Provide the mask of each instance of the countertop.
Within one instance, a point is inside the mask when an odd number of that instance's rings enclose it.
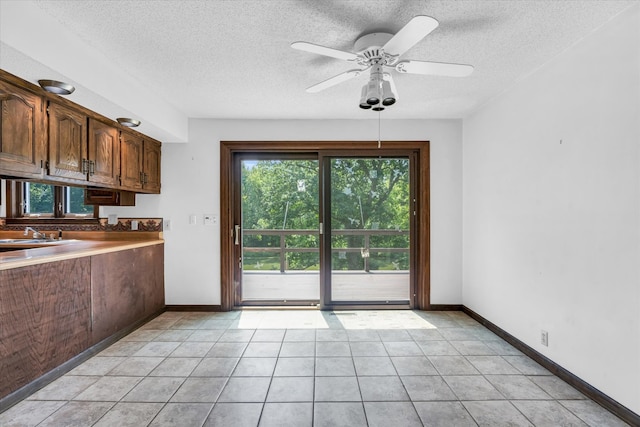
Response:
[[[142,240],[138,239],[132,240],[127,239],[121,240],[76,240],[60,245],[4,252],[0,252],[0,270],[7,270],[27,266],[89,256],[155,245],[164,243],[164,239],[158,238],[154,239]]]

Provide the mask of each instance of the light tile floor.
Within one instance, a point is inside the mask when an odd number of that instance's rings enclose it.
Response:
[[[508,426],[618,426],[627,425],[461,312],[377,311],[332,312],[281,310],[247,310],[223,313],[166,312],[0,415],[0,426],[296,426]]]

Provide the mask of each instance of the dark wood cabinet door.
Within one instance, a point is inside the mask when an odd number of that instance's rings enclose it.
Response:
[[[6,82],[0,80],[0,174],[20,178],[37,178],[43,175],[43,165],[46,158],[46,117],[44,100],[40,97]]]
[[[120,152],[119,131],[115,128],[109,125],[93,119],[89,119],[88,160],[89,158],[89,180],[93,183],[106,185],[112,187],[120,187]]]
[[[126,189],[135,190],[142,190],[143,150],[143,142],[142,138],[134,134],[122,131],[121,136],[121,142],[120,146],[121,154],[121,166],[120,170],[121,176],[121,186]]]
[[[83,114],[63,106],[51,102],[48,108],[49,124],[49,161],[48,176],[83,181],[87,180],[89,169],[87,150],[87,117]]]
[[[164,280],[164,245],[154,245],[146,247],[135,249],[136,269],[141,272],[137,277],[138,281],[137,284],[144,294],[144,317],[152,315],[165,307]]]
[[[2,379],[0,383],[0,399],[22,387],[75,356],[89,347],[91,302],[90,283],[90,257],[72,259],[35,265],[0,271],[0,370]]]
[[[160,194],[160,186],[161,154],[161,145],[159,142],[151,140],[144,140],[144,164],[143,187],[146,192]]]
[[[91,256],[92,331],[91,343],[94,344],[111,335],[163,309],[164,305],[164,245],[155,245],[145,247]]]

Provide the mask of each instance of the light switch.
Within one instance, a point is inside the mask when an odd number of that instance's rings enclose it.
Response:
[[[192,225],[197,225],[197,215],[195,214],[190,214],[189,217],[189,224]]]

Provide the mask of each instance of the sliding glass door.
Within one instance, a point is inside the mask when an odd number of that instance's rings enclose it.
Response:
[[[244,304],[262,303],[301,304],[318,304],[320,297],[319,210],[318,159],[293,158],[289,156],[240,156],[239,163],[241,188],[240,207],[241,226],[237,231],[237,243],[241,254],[239,262],[241,277],[241,288],[240,301]]]
[[[410,256],[411,248],[411,195],[409,157],[348,158],[338,157],[325,159],[325,174],[328,178],[327,198],[326,237],[328,244],[327,252],[327,304],[347,303],[352,304],[409,304],[411,292]]]
[[[413,235],[415,220],[415,199],[412,181],[412,153],[376,152],[377,156],[367,155],[353,156],[320,151],[306,154],[268,153],[238,153],[233,160],[236,179],[233,235],[236,256],[235,279],[235,305],[318,305],[322,307],[346,306],[350,307],[379,306],[408,307],[412,305],[413,285]]]

